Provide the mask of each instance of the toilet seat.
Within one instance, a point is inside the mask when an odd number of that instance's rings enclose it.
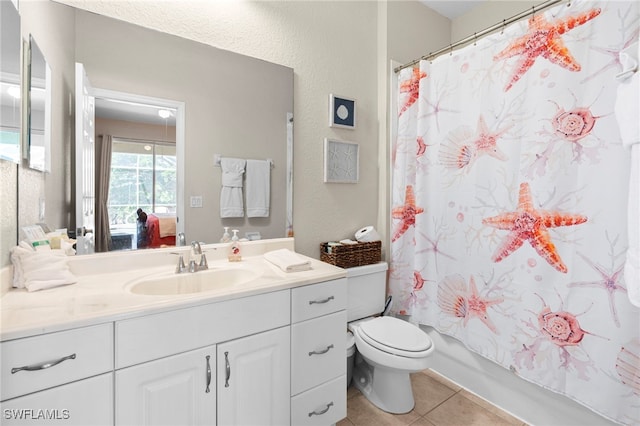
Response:
[[[392,317],[383,316],[367,321],[362,322],[358,328],[358,333],[364,342],[382,351],[396,355],[411,358],[420,358],[424,357],[429,353],[432,346],[431,340],[426,333],[414,325],[402,320]]]

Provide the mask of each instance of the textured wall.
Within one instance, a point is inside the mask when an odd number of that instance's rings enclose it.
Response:
[[[0,252],[1,256],[0,263],[0,268],[9,264],[10,259],[9,250],[16,244],[17,238],[17,228],[16,224],[17,216],[17,194],[16,190],[17,184],[17,168],[20,166],[4,160],[0,162]]]

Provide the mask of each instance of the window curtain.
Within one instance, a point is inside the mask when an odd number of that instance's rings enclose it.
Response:
[[[623,71],[618,54],[638,40],[640,22],[638,1],[574,1],[538,13],[460,50],[400,71],[398,88],[398,132],[392,154],[392,219],[389,286],[393,301],[392,311],[460,340],[468,348],[529,381],[569,397],[620,424],[640,424],[640,310],[630,303],[623,271],[627,246],[627,211],[631,152],[622,142],[615,111],[619,74]],[[625,106],[638,120],[638,93]]]
[[[96,252],[105,252],[110,250],[111,246],[110,221],[109,222],[108,204],[112,151],[112,135],[103,135],[97,138],[96,145],[96,183],[95,191],[96,195],[95,216],[95,248]]]

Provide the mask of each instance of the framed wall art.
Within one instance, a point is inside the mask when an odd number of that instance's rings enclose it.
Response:
[[[332,94],[329,95],[329,126],[334,127],[351,129],[355,129],[356,125],[356,100]]]
[[[359,178],[359,144],[325,138],[324,143],[324,183],[357,183]]]

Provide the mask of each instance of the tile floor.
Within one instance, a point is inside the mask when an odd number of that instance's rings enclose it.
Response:
[[[526,424],[444,378],[429,370],[410,375],[414,392],[415,406],[411,412],[400,415],[394,415],[383,411],[372,405],[353,385],[349,387],[347,395],[347,418],[339,422],[337,426],[481,426],[526,426]]]

